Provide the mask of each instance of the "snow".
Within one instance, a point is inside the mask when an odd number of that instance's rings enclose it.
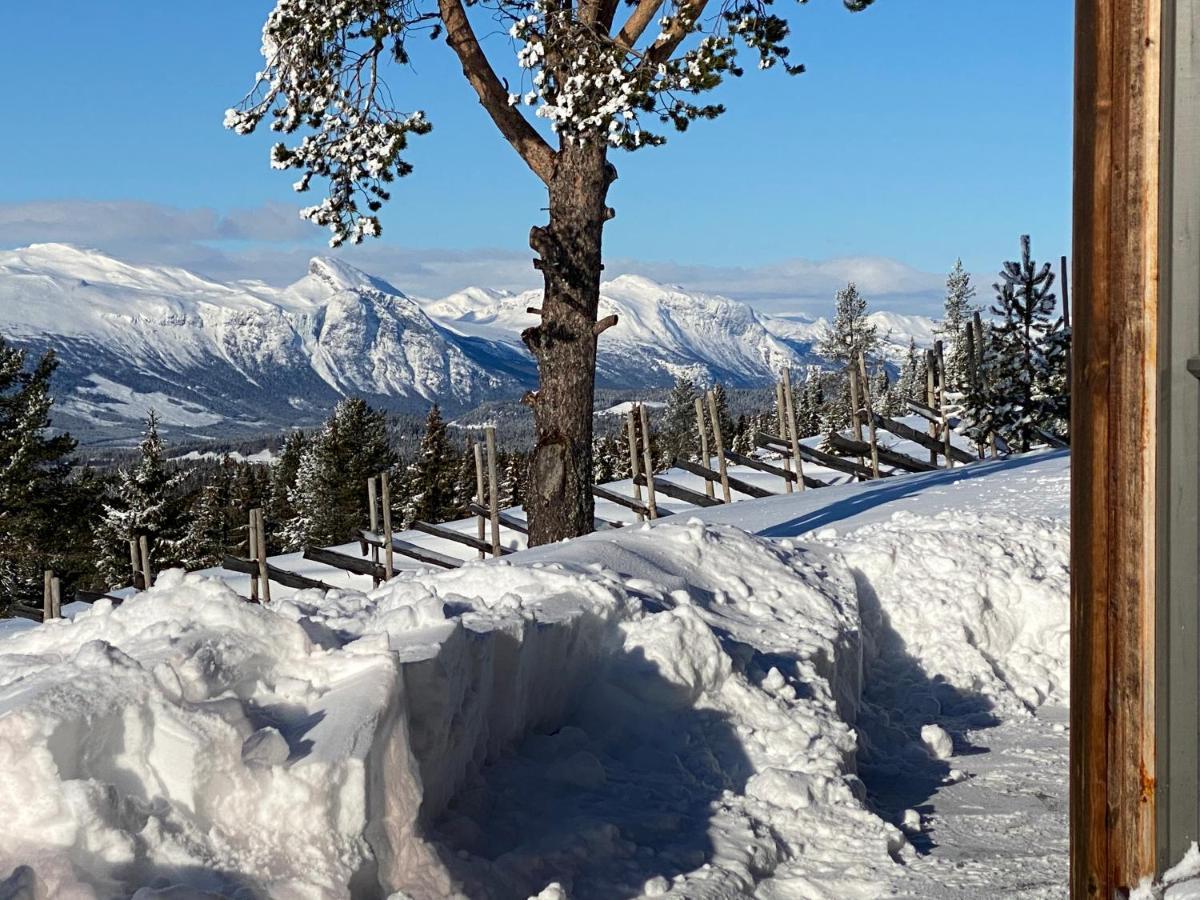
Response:
[[[224,896],[341,897],[397,892],[410,896],[589,898],[635,896],[808,898],[1065,895],[1067,455],[1044,453],[923,475],[835,487],[679,515],[442,572],[406,571],[376,590],[282,591],[269,609],[242,602],[218,577],[172,573],[114,610],[106,600],[63,621],[0,636],[0,874],[53,896],[107,896],[178,884]]]

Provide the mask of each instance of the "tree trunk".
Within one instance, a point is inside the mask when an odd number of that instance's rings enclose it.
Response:
[[[549,187],[549,224],[532,228],[529,242],[540,258],[533,264],[544,273],[544,293],[540,324],[525,331],[521,336],[539,365],[539,389],[527,398],[534,412],[536,443],[530,467],[526,505],[531,546],[585,534],[593,530],[592,465],[591,455],[602,232],[611,212],[604,201],[616,171],[606,161],[606,146],[565,147],[560,151]]]

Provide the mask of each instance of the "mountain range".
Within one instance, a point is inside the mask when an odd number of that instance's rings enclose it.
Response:
[[[301,279],[283,288],[256,281],[218,282],[178,268],[131,265],[96,251],[60,244],[40,244],[0,253],[0,336],[36,353],[53,347],[61,359],[56,381],[55,426],[69,429],[87,443],[128,443],[151,408],[158,412],[166,430],[189,439],[226,438],[318,423],[341,396],[358,395],[393,410],[418,412],[435,402],[456,413],[483,403],[514,398],[537,382],[533,362],[520,341],[520,331],[538,321],[526,308],[540,305],[540,292],[508,293],[472,287],[440,299],[415,299],[389,283],[337,260],[317,256]],[[680,374],[736,388],[770,383],[781,368],[825,365],[815,348],[826,327],[825,321],[769,316],[733,299],[660,284],[637,275],[622,275],[602,284],[601,316],[616,312],[619,323],[600,338],[598,385],[631,390],[666,387]],[[874,313],[888,355],[898,356],[912,336],[921,347],[931,343],[933,322],[924,317]]]

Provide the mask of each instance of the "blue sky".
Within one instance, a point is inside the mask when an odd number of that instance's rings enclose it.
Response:
[[[621,176],[610,197],[618,215],[605,232],[610,266],[756,299],[774,309],[816,300],[838,277],[855,274],[895,305],[921,305],[957,255],[988,285],[1002,258],[1016,254],[1018,233],[1031,232],[1036,253],[1050,258],[1069,251],[1072,37],[1073,5],[1067,0],[880,0],[865,13],[849,14],[838,0],[780,1],[793,26],[793,58],[809,67],[800,77],[752,70],[717,92],[730,111],[670,139],[666,147],[615,156]],[[12,39],[0,59],[0,75],[10,101],[0,153],[0,246],[59,239],[99,247],[136,260],[188,264],[221,277],[258,275],[281,282],[300,276],[304,257],[322,249],[325,235],[295,219],[294,210],[310,200],[289,190],[295,174],[272,172],[266,163],[269,134],[241,139],[221,129],[222,112],[242,96],[259,64],[259,31],[270,2],[235,0],[181,3],[160,0],[54,0],[41,4],[5,4],[0,23]],[[398,184],[383,219],[385,238],[347,256],[396,280],[399,287],[427,293],[478,282],[512,288],[537,284],[524,241],[530,225],[544,220],[544,192],[495,132],[441,41],[418,48],[414,71],[391,78],[393,92],[434,121],[433,134],[415,140],[409,156],[417,171]]]

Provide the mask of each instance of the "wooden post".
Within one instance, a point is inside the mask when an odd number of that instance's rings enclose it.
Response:
[[[138,540],[143,578],[144,583],[147,589],[153,586],[154,581],[151,566],[148,539],[146,535],[140,535]]]
[[[848,390],[850,402],[850,412],[851,428],[854,434],[854,439],[861,444],[863,440],[862,425],[859,413],[859,397],[858,374],[855,360],[851,360],[848,369]],[[866,467],[866,458],[859,457],[859,464]]]
[[[868,424],[868,434],[871,451],[871,467],[873,478],[877,480],[880,476],[879,467],[879,457],[876,428],[868,378],[864,355],[860,352],[858,356],[857,363],[862,385],[862,397]]]
[[[142,579],[138,541],[135,537],[129,540],[130,559],[132,574],[131,586],[135,589],[140,590],[145,590],[145,585]]]
[[[701,465],[707,469],[711,469],[711,456],[708,443],[707,430],[705,423],[703,401],[697,396],[695,401],[695,408],[700,449]],[[711,480],[705,478],[704,482],[705,492],[708,497],[714,497],[714,490]]]
[[[790,376],[790,367],[785,367],[783,371],[783,392],[787,415],[788,435],[798,485],[801,492],[805,491],[802,462],[799,450],[799,438],[795,405]]]
[[[479,508],[484,508],[486,503],[484,470],[481,444],[476,439],[473,443],[473,452],[476,476],[476,503]],[[486,535],[485,516],[477,515],[477,537],[480,542],[485,541]],[[481,560],[487,555],[480,549],[478,556]]]
[[[384,569],[387,581],[395,576],[392,523],[392,509],[390,491],[390,481],[388,471],[380,474],[380,486],[382,506],[382,516],[384,547]]]
[[[1160,237],[1162,147],[1170,147],[1170,131],[1163,131],[1162,52],[1175,50],[1172,32],[1162,38],[1163,13],[1177,14],[1183,27],[1195,13],[1194,4],[1141,0],[1080,0],[1076,3],[1073,240],[1076,308],[1072,381],[1070,774],[1071,894],[1074,899],[1123,897],[1156,868],[1156,818],[1161,792],[1170,789],[1170,780],[1160,781],[1156,712],[1158,502],[1160,341],[1175,338],[1159,332],[1161,253],[1171,245]],[[1196,804],[1194,789],[1169,798],[1172,803]],[[1193,467],[1191,485],[1177,484],[1176,491],[1195,491]],[[1188,375],[1170,373],[1181,389]],[[1195,710],[1196,677],[1189,680]],[[1177,301],[1195,305],[1195,293]],[[1196,547],[1192,544],[1190,564],[1194,571]],[[1194,197],[1194,182],[1182,186]],[[1196,742],[1195,727],[1184,740]],[[1194,638],[1187,653],[1195,660]],[[1185,599],[1195,609],[1195,594]]]
[[[775,384],[777,416],[777,428],[778,434],[786,439],[788,434],[785,416],[785,398],[782,380]],[[785,472],[791,472],[791,461],[788,455],[784,453],[782,466]],[[793,493],[792,480],[785,477],[786,493]]]
[[[44,570],[43,587],[43,621],[47,621],[54,618],[54,606],[52,594],[52,583],[54,576],[52,570]]]
[[[925,353],[926,363],[926,405],[932,409],[937,409],[936,394],[936,359],[932,350],[927,349]],[[938,435],[938,426],[931,421],[928,428],[930,437],[936,439]],[[937,466],[937,451],[929,449],[929,463]]]
[[[376,476],[370,476],[367,481],[368,507],[368,521],[371,532],[379,534],[378,484]],[[379,549],[377,545],[371,544],[371,556],[372,562],[378,565],[379,561]],[[380,581],[373,576],[373,587],[378,587]]]
[[[247,555],[250,560],[257,562],[259,557],[258,546],[258,536],[254,510],[250,509],[248,516],[248,542]],[[254,602],[259,602],[259,574],[257,568],[250,578],[250,599]]]
[[[62,618],[61,579],[57,576],[52,576],[51,580],[50,591],[52,606],[52,617],[56,619]]]
[[[488,426],[485,430],[489,486],[489,507],[491,523],[491,541],[492,553],[494,557],[499,557],[501,553],[500,544],[498,494],[499,490],[496,451],[496,429],[492,426]]]
[[[641,488],[637,480],[640,473],[640,466],[636,432],[637,432],[635,407],[631,406],[627,418],[627,440],[630,463],[634,499],[640,506],[642,499]],[[637,515],[638,522],[644,521],[644,514],[638,510]]]
[[[257,533],[259,572],[260,576],[262,603],[269,603],[271,599],[270,581],[268,571],[268,550],[265,531],[265,521],[262,508],[254,510]]]
[[[719,420],[719,412],[714,391],[708,391],[706,395],[709,412],[712,424],[716,453],[718,460],[720,477],[722,488],[723,502],[727,504],[731,502],[731,494],[728,480],[726,459],[724,453],[723,437]]]
[[[658,515],[657,509],[653,459],[651,447],[651,438],[648,415],[644,404],[638,403],[638,410],[641,426],[643,460],[647,487],[647,506],[651,520],[656,519]],[[718,436],[717,441],[717,450],[720,454],[720,440]],[[714,422],[714,433],[719,430]]]
[[[1063,309],[1062,316],[1064,328],[1069,334],[1071,327],[1071,315],[1070,298],[1068,284],[1068,267],[1067,258],[1064,254],[1060,260],[1060,266],[1062,289],[1062,305]],[[1068,345],[1065,355],[1065,363],[1069,379],[1072,368],[1071,353],[1071,344]],[[1070,443],[1071,422],[1068,414],[1067,425],[1067,442]]]
[[[948,418],[945,397],[945,383],[944,346],[942,340],[936,340],[935,345],[935,353],[937,361],[939,377],[938,382],[938,399],[943,431],[945,468],[953,468],[953,459],[951,453],[951,431]]]

